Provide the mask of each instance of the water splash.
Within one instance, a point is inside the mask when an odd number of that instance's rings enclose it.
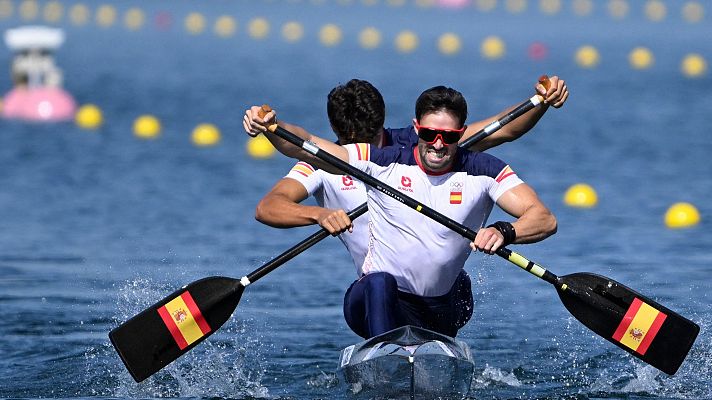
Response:
[[[473,379],[473,388],[482,388],[494,385],[503,385],[513,387],[518,387],[522,386],[522,382],[517,378],[513,372],[506,372],[500,369],[487,365],[479,377],[476,375]]]
[[[88,373],[81,391],[78,395],[104,396],[125,398],[174,397],[269,398],[269,392],[261,383],[265,373],[264,349],[260,339],[251,335],[254,321],[233,319],[228,321],[219,331],[195,348],[140,384],[135,383],[124,367],[107,338],[102,344],[88,348],[84,356]],[[117,290],[118,298],[114,326],[147,308],[158,299],[176,289],[175,284],[157,283],[147,278],[137,278],[126,282]]]
[[[325,388],[329,389],[337,387],[339,383],[338,377],[336,373],[326,372],[320,369],[317,364],[317,369],[319,370],[319,374],[308,378],[306,382],[307,386],[317,388]]]

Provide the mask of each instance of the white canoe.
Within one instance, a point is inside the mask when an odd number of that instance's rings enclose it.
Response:
[[[338,369],[339,381],[344,385],[351,398],[366,399],[435,399],[440,398],[455,399],[464,397],[469,390],[473,374],[474,362],[468,345],[461,341],[429,330],[406,325],[360,343],[349,346],[342,350]]]

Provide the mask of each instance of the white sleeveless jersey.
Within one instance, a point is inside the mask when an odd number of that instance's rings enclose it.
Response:
[[[484,225],[497,199],[506,191],[522,183],[512,169],[502,161],[488,154],[458,150],[452,171],[438,175],[427,175],[416,162],[415,153],[418,147],[402,148],[390,147],[381,149],[365,144],[352,144],[344,146],[348,149],[351,164],[406,195],[472,229],[477,230]],[[450,290],[470,253],[469,241],[451,230],[379,191],[367,188],[370,219],[368,252],[361,270],[365,273],[379,271],[388,272],[396,278],[400,290],[422,296],[441,296]]]

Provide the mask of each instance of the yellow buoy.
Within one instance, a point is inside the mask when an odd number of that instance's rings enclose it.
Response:
[[[250,21],[248,25],[248,33],[251,38],[260,40],[264,39],[268,36],[270,29],[270,25],[268,21],[264,18],[259,17]]]
[[[321,42],[324,46],[331,47],[338,45],[342,40],[343,35],[341,29],[337,25],[333,24],[326,24],[320,29],[319,33],[319,37]]]
[[[564,196],[564,203],[570,207],[587,208],[593,207],[598,203],[597,194],[593,188],[589,185],[580,183],[571,186],[566,192]]]
[[[665,223],[668,228],[683,228],[693,226],[700,222],[700,215],[695,206],[689,203],[679,202],[672,205],[667,211],[665,215]]]
[[[363,29],[359,35],[359,43],[362,48],[369,50],[379,47],[381,40],[381,33],[376,28],[372,27],[368,27]]]
[[[192,132],[192,142],[197,146],[204,147],[213,146],[217,144],[221,139],[221,135],[219,129],[215,125],[207,123],[203,123],[198,125]]]
[[[576,63],[580,66],[584,68],[593,68],[599,64],[600,60],[600,56],[598,51],[594,46],[586,45],[579,48],[576,53],[575,57]]]
[[[701,55],[697,54],[687,54],[683,60],[681,65],[681,69],[683,73],[686,77],[693,78],[699,77],[705,74],[707,70],[707,64],[705,59]]]
[[[438,48],[441,53],[445,55],[454,55],[460,52],[462,45],[461,38],[460,40],[459,36],[453,33],[444,33],[438,40]]]
[[[410,53],[414,51],[418,46],[419,42],[418,37],[414,32],[405,30],[399,33],[396,37],[395,42],[395,46],[397,50],[401,53]]]
[[[282,28],[282,36],[287,42],[294,43],[299,41],[303,38],[304,34],[304,28],[299,22],[291,21],[284,24]]]
[[[269,141],[264,135],[262,135],[249,139],[246,145],[247,151],[249,155],[255,158],[263,159],[271,157],[275,153],[275,149]]]
[[[635,69],[647,69],[652,66],[654,62],[654,58],[652,52],[648,49],[644,47],[636,47],[629,55],[629,62],[631,66]]]
[[[134,135],[140,138],[145,139],[151,139],[156,138],[160,134],[161,130],[161,125],[159,120],[155,117],[151,115],[141,115],[134,121],[133,128]]]
[[[81,106],[75,115],[75,121],[78,126],[83,129],[97,129],[103,122],[103,118],[101,110],[95,105],[91,104],[88,104]]]
[[[482,56],[488,59],[497,59],[501,58],[505,54],[506,48],[505,43],[499,37],[495,36],[488,36],[482,41],[480,48],[480,52]]]

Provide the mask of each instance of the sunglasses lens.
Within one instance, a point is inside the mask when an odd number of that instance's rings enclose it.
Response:
[[[421,128],[418,133],[419,137],[425,141],[429,143],[434,142],[439,132],[435,130],[427,128]]]
[[[453,131],[442,131],[441,134],[442,139],[443,137],[443,142],[446,144],[453,144],[458,142],[460,137],[460,133]]]
[[[439,134],[444,144],[453,144],[458,142],[460,138],[460,132],[455,131],[439,130],[421,127],[418,133],[419,137],[426,142],[431,143],[435,142]]]

